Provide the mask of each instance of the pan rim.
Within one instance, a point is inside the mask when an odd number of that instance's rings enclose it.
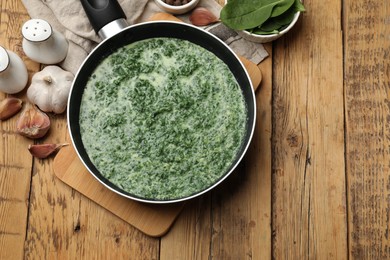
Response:
[[[248,72],[238,56],[227,44],[217,37],[209,32],[193,25],[174,21],[150,21],[136,24],[126,27],[113,36],[103,40],[88,54],[78,69],[71,87],[67,105],[67,121],[68,129],[73,147],[74,147],[77,155],[83,165],[91,175],[107,188],[119,195],[140,202],[155,204],[167,204],[187,201],[200,196],[206,193],[216,187],[232,174],[232,173],[242,161],[243,157],[245,156],[253,138],[256,122],[257,113],[255,92],[253,88],[253,85]],[[203,33],[215,39],[221,44],[233,55],[240,65],[244,72],[247,80],[249,82],[251,95],[251,101],[253,105],[253,124],[248,126],[248,133],[249,131],[248,139],[241,150],[239,155],[228,171],[227,171],[211,185],[200,191],[191,195],[180,198],[164,200],[157,200],[142,198],[121,192],[120,188],[115,189],[109,185],[100,178],[94,172],[84,160],[82,155],[81,155],[74,139],[74,134],[71,126],[72,124],[70,118],[71,118],[70,111],[72,104],[71,100],[75,87],[76,80],[87,62],[103,45],[113,37],[124,32],[124,31],[131,30],[138,27],[151,25],[149,24],[173,24],[190,27]],[[110,184],[116,187],[116,185],[110,182]]]

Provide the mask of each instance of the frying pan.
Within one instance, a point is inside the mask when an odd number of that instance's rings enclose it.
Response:
[[[81,66],[75,77],[69,96],[67,112],[67,118],[71,139],[79,158],[87,169],[98,181],[111,190],[125,197],[138,201],[157,204],[178,202],[191,199],[205,193],[215,187],[229,176],[240,162],[248,148],[254,131],[256,114],[255,96],[249,76],[240,60],[226,44],[213,35],[201,29],[194,26],[178,22],[170,22],[166,21],[156,22],[147,22],[127,27],[125,14],[116,0],[81,0],[84,9],[96,33],[100,35],[103,40],[88,56]],[[154,38],[155,37],[163,37],[176,38],[186,40],[198,45],[208,50],[213,53],[223,61],[229,68],[238,82],[243,94],[247,109],[247,119],[246,130],[242,145],[230,167],[222,176],[211,185],[203,190],[186,197],[166,200],[157,200],[139,197],[116,186],[103,176],[91,161],[81,139],[79,120],[81,100],[86,84],[96,68],[102,60],[114,52],[119,48],[138,41]]]

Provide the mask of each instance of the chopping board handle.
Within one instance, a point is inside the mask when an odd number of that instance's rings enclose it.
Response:
[[[125,20],[126,16],[123,10],[117,1],[118,0],[80,0],[84,10],[90,22],[96,33],[100,34],[101,29],[105,26],[115,21],[120,20]]]

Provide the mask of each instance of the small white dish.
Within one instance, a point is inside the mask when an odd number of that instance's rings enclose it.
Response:
[[[273,41],[279,38],[288,32],[296,23],[297,22],[301,12],[296,12],[298,13],[295,13],[294,17],[291,23],[284,29],[278,33],[277,34],[273,34],[263,35],[253,34],[245,30],[238,30],[237,33],[242,37],[247,40],[258,43],[265,43]]]
[[[183,5],[177,6],[171,5],[166,3],[162,0],[154,0],[158,7],[163,10],[169,13],[174,14],[183,14],[190,11],[191,10],[198,4],[200,0],[192,0],[188,3]]]

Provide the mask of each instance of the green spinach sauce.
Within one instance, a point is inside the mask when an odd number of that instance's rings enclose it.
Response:
[[[225,64],[212,53],[194,44],[184,40],[165,38],[154,38],[134,43],[119,49],[104,60],[98,66],[89,80],[83,95],[80,110],[80,129],[83,143],[91,160],[103,176],[122,189],[138,197],[159,200],[170,200],[182,198],[199,192],[212,185],[228,170],[238,153],[246,130],[247,110],[241,90],[233,75]]]

